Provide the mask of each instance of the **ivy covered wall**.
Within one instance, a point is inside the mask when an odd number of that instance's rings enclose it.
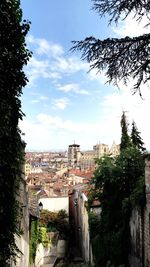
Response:
[[[0,266],[3,267],[9,266],[10,258],[15,257],[18,252],[15,242],[15,234],[19,234],[19,228],[20,212],[19,203],[16,196],[19,192],[19,185],[22,174],[22,166],[24,158],[24,144],[21,139],[21,133],[18,125],[19,119],[22,119],[23,114],[21,110],[21,104],[20,97],[22,93],[22,88],[27,84],[27,79],[23,71],[23,67],[27,62],[31,54],[26,48],[25,37],[29,29],[29,22],[22,22],[22,12],[20,8],[20,0],[1,0],[0,3],[0,100],[0,175],[0,249]]]

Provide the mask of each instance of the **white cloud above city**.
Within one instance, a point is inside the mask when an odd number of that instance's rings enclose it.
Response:
[[[77,57],[72,55],[72,54],[66,58],[65,55],[63,48],[60,44],[53,43],[53,44],[49,41],[45,39],[40,39],[34,38],[34,36],[29,35],[27,39],[27,44],[32,45],[32,49],[35,49],[34,54],[31,58],[28,64],[26,72],[28,76],[29,81],[28,86],[33,85],[33,81],[34,81],[39,78],[43,77],[44,78],[50,78],[55,80],[59,80],[62,76],[63,75],[67,75],[75,73],[81,71],[88,71],[90,65],[82,61]]]
[[[76,83],[72,84],[67,84],[63,86],[58,86],[58,90],[63,91],[65,93],[74,92],[72,93],[84,95],[88,95],[91,93],[87,92],[89,91],[81,88],[80,89],[80,85],[79,84],[75,84]]]
[[[80,59],[80,54],[72,54],[66,50],[61,43],[54,42],[45,38],[38,38],[31,33],[27,39],[27,43],[34,53],[28,65],[25,69],[29,82],[23,96],[26,101],[23,105],[23,112],[28,113],[22,122],[20,122],[20,126],[25,135],[23,138],[27,144],[27,150],[57,150],[62,149],[67,150],[68,145],[75,141],[81,146],[81,149],[91,149],[98,141],[110,145],[114,142],[120,143],[120,118],[123,110],[125,111],[130,124],[134,119],[148,150],[150,147],[149,137],[150,127],[147,122],[148,122],[150,110],[150,91],[146,86],[142,88],[143,98],[142,100],[138,94],[134,95],[131,94],[132,83],[126,87],[120,83],[120,90],[110,85],[105,85],[106,79],[104,72],[100,74],[95,70],[88,72],[90,65]],[[130,35],[139,32],[139,26],[133,24],[133,19],[130,17],[119,25],[118,29],[112,29],[116,34],[121,36]],[[32,107],[37,108],[32,111]]]
[[[53,99],[52,103],[53,101],[53,108],[56,109],[64,110],[69,104],[69,99],[66,97],[62,97],[64,98],[54,99]]]

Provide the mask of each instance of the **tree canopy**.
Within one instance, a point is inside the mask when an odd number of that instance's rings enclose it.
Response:
[[[101,204],[101,214],[99,219],[93,217],[93,214],[90,214],[89,221],[90,231],[90,235],[93,246],[93,251],[95,258],[95,267],[101,266],[104,267],[109,266],[113,266],[117,267],[122,266],[129,266],[128,258],[130,250],[131,241],[129,223],[132,209],[136,206],[143,207],[145,199],[144,194],[144,163],[143,150],[138,145],[138,141],[142,138],[136,139],[136,145],[132,143],[132,139],[128,133],[125,114],[123,111],[121,122],[122,132],[121,141],[122,148],[120,150],[120,154],[115,158],[111,156],[107,155],[97,160],[97,165],[92,182],[95,187],[91,191],[89,202],[89,208],[93,198],[97,197]],[[127,139],[122,137],[126,132]],[[130,143],[128,141],[130,137]]]
[[[27,21],[22,22],[22,11],[20,8],[20,0],[1,0],[0,3],[0,94],[1,98],[0,105],[0,116],[1,114],[0,123],[0,266],[4,267],[8,266],[11,258],[15,258],[18,251],[15,242],[15,234],[19,235],[20,229],[20,208],[18,199],[20,180],[22,176],[22,166],[24,158],[24,149],[25,145],[21,139],[21,132],[18,126],[19,119],[22,119],[23,115],[21,108],[21,104],[20,97],[22,93],[22,88],[27,84],[27,79],[22,68],[28,61],[31,55],[26,46],[25,41],[25,37],[29,29],[29,22]]]
[[[92,36],[88,37],[81,41],[73,41],[73,45],[72,50],[78,50],[82,52],[82,59],[87,60],[90,64],[91,69],[95,68],[99,71],[106,70],[106,74],[109,83],[116,85],[122,80],[126,85],[131,78],[134,82],[133,93],[139,92],[141,96],[141,86],[146,83],[150,80],[150,52],[149,48],[150,42],[150,33],[134,37],[114,38],[109,38],[102,40],[96,38]],[[132,0],[134,1],[126,0],[92,0],[93,4],[93,9],[97,11],[101,17],[107,14],[110,16],[109,23],[115,22],[116,24],[121,19],[126,19],[129,14],[133,13],[133,17],[140,23],[144,15],[147,19],[147,24],[145,27],[150,25],[150,15],[149,17],[150,6],[149,1],[145,0]]]
[[[121,128],[122,132],[121,135],[121,139],[120,150],[124,149],[128,147],[130,143],[130,138],[128,132],[128,125],[127,120],[125,114],[125,112],[123,112],[121,119]]]
[[[140,135],[140,133],[137,128],[136,124],[133,120],[132,124],[132,128],[131,135],[132,144],[140,150],[143,151],[147,150],[143,147],[144,143]]]

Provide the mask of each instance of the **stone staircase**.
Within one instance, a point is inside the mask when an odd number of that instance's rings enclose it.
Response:
[[[53,259],[53,261],[48,262],[50,263],[46,263],[40,266],[41,267],[53,267],[56,261],[56,257]]]
[[[44,264],[43,264],[39,267],[53,267],[55,263],[57,258],[56,253],[56,247],[53,247],[51,253],[52,254],[46,257],[44,257]]]
[[[51,257],[48,263],[45,263],[40,266],[41,267],[53,267],[55,263],[57,258],[55,256],[51,256]]]

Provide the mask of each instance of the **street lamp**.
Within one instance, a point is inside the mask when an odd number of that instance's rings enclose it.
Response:
[[[42,202],[39,202],[39,211],[41,212],[43,210],[43,206]]]

